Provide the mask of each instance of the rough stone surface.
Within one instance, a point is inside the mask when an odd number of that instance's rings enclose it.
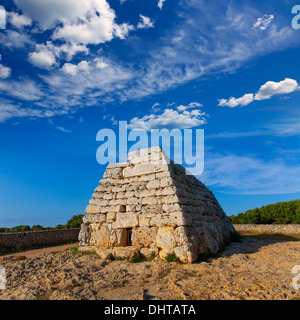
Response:
[[[278,240],[253,236],[247,236],[240,242],[233,242],[226,247],[222,254],[194,264],[179,264],[156,258],[138,263],[127,261],[106,260],[105,255],[101,260],[97,255],[80,253],[74,255],[67,251],[53,253],[55,248],[42,249],[44,253],[34,257],[28,252],[8,256],[0,257],[0,264],[5,267],[7,281],[5,290],[0,290],[0,300],[135,300],[139,299],[152,300],[294,300],[300,300],[300,291],[294,288],[292,284],[293,279],[298,274],[292,274],[292,268],[300,262],[300,241]],[[140,252],[151,255],[150,249],[142,248]]]
[[[144,252],[151,248],[159,248],[159,256],[163,258],[174,253],[184,262],[194,263],[200,254],[207,252],[216,253],[229,241],[235,230],[216,199],[210,191],[198,180],[194,176],[187,175],[184,168],[168,159],[160,148],[156,147],[128,153],[128,163],[110,164],[107,168],[86,209],[86,216],[84,217],[79,239],[81,246],[88,247],[92,250],[96,247],[123,247],[130,245]]]

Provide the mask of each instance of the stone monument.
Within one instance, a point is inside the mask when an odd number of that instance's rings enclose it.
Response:
[[[167,158],[163,151],[158,147],[134,151],[128,154],[128,163],[109,164],[99,185],[95,190],[85,212],[79,236],[80,250],[95,250],[100,256],[117,255],[129,257],[137,253],[147,256],[154,254],[163,258],[170,254],[175,254],[181,261],[189,263],[195,262],[199,256],[209,253],[213,254],[221,250],[230,240],[235,231],[232,225],[214,196],[198,179],[191,175],[187,175],[185,169]]]

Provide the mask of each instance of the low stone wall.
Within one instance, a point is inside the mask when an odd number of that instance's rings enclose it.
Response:
[[[256,232],[260,233],[281,234],[300,234],[300,224],[281,225],[277,225],[271,224],[273,225],[246,224],[234,224],[234,227],[237,232]]]
[[[0,253],[11,251],[17,251],[29,248],[63,244],[77,241],[80,229],[61,229],[59,230],[52,230],[34,231],[18,232],[4,233],[0,233]]]

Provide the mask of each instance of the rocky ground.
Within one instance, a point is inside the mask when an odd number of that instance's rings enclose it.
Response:
[[[292,289],[292,280],[294,276],[291,271],[295,265],[300,265],[300,241],[280,240],[254,236],[243,237],[242,242],[235,242],[226,247],[222,253],[205,261],[192,264],[184,264],[172,263],[156,258],[151,261],[133,263],[126,261],[104,261],[94,254],[72,254],[69,248],[59,252],[47,252],[37,256],[26,256],[26,253],[0,258],[0,264],[5,267],[7,281],[5,290],[0,290],[0,300],[25,299],[58,299],[62,300],[71,299],[125,299],[167,300],[216,299],[300,299],[300,290]]]

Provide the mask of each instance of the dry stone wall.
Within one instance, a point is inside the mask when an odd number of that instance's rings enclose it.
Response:
[[[294,234],[300,234],[300,224],[280,225],[270,224],[272,225],[248,224],[235,224],[234,226],[237,232],[253,232],[271,234],[287,234],[285,235]]]
[[[0,252],[14,251],[29,248],[33,248],[39,246],[45,246],[61,244],[78,241],[78,237],[80,229],[62,229],[60,230],[50,230],[32,231],[20,232],[0,233]]]
[[[215,198],[203,184],[193,176],[185,174],[185,169],[181,166],[169,161],[161,150],[152,148],[128,154],[128,163],[109,164],[87,207],[79,237],[81,247],[122,247],[128,245],[128,229],[132,234],[131,242],[133,247],[138,248],[144,253],[149,254],[153,251],[163,257],[174,252],[182,261],[189,262],[195,261],[199,255],[209,252],[216,253],[224,244],[235,230]]]

